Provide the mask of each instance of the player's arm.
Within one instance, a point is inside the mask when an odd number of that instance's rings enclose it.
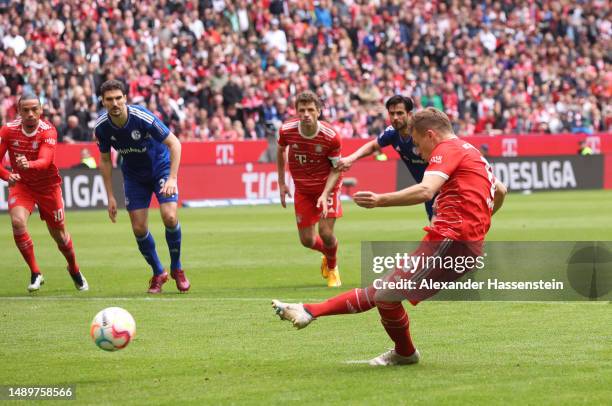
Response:
[[[361,191],[356,193],[353,197],[355,203],[362,207],[368,208],[398,206],[417,205],[431,200],[445,183],[446,179],[435,174],[428,174],[426,173],[421,183],[409,187],[395,192],[381,194],[377,194],[369,191]]]
[[[5,169],[0,163],[0,178],[5,181],[8,182],[9,186],[13,186],[15,183],[21,179],[20,175],[17,173],[13,173]],[[8,149],[8,143],[3,141],[3,130],[0,130],[0,162],[1,163]]]
[[[171,196],[177,193],[178,172],[180,164],[181,152],[181,144],[177,137],[173,133],[169,133],[163,142],[168,147],[170,154],[170,173],[160,192],[163,196]]]
[[[116,200],[114,196],[112,184],[112,163],[111,156],[110,152],[101,152],[101,156],[99,168],[101,174],[103,178],[105,188],[107,196],[108,204],[108,211],[109,217],[113,223],[116,222],[117,210],[117,205]]]
[[[325,187],[322,193],[319,197],[317,201],[317,207],[322,209],[321,217],[325,218],[327,217],[328,203],[329,196],[331,192],[337,184],[340,177],[342,171],[340,169],[332,167],[327,179]]]
[[[286,151],[286,146],[278,144],[277,149],[277,169],[279,189],[281,204],[283,208],[286,208],[286,197],[291,197],[290,189],[285,182],[285,175],[286,157],[285,159]]]
[[[375,153],[381,153],[381,148],[379,144],[378,139],[374,139],[361,146],[357,151],[346,157],[342,158],[338,161],[338,169],[342,171],[347,171],[352,166],[354,162],[360,159],[371,155]]]
[[[505,197],[507,193],[507,189],[505,185],[501,182],[498,180],[496,180],[495,187],[495,192],[493,202],[494,204],[492,214],[493,215],[501,208],[505,199]]]

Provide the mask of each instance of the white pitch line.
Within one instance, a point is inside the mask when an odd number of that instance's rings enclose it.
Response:
[[[348,360],[343,362],[345,364],[368,364],[369,362],[369,360]]]
[[[51,301],[74,300],[97,301],[170,301],[223,301],[230,302],[234,301],[238,302],[242,301],[247,302],[260,301],[271,302],[272,298],[224,297],[209,298],[205,297],[187,297],[175,298],[169,297],[165,298],[159,297],[92,297],[66,296],[57,296],[53,297],[49,296],[19,296],[1,297],[0,295],[0,302],[4,300],[11,301]],[[286,299],[289,300],[302,301],[302,300],[315,302],[316,301],[323,300],[319,298],[315,299]]]

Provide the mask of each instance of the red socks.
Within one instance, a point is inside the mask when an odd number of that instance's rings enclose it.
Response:
[[[325,255],[329,269],[332,269],[336,267],[336,255],[338,246],[338,242],[336,241],[334,246],[330,248],[326,247],[323,242],[320,235],[316,234],[315,241],[311,249],[318,251]]]
[[[62,244],[58,244],[59,249],[66,259],[68,263],[68,272],[72,275],[79,273],[79,267],[77,263],[76,264],[76,259],[72,241],[70,237],[66,240],[62,246]]]
[[[321,303],[314,303],[304,304],[304,307],[314,318],[339,314],[358,313],[367,311],[376,306],[381,317],[381,322],[387,333],[395,344],[395,351],[400,355],[405,356],[409,356],[413,354],[415,350],[409,331],[409,318],[401,302],[394,302],[374,301],[374,294],[377,290],[373,287],[369,287],[364,289],[354,289],[331,298]]]
[[[25,233],[19,235],[13,234],[16,245],[30,269],[32,273],[40,273],[40,271],[36,261],[34,253],[33,242],[31,238],[27,232],[23,232]]]
[[[363,289],[354,289],[331,298],[321,303],[304,304],[304,308],[314,317],[327,316],[332,315],[363,312],[369,310],[375,306],[374,297],[375,288],[371,287]]]
[[[401,302],[377,302],[376,305],[381,317],[381,322],[387,333],[394,342],[396,353],[403,356],[409,356],[413,354],[415,350],[411,338],[409,330],[409,321],[408,316]]]

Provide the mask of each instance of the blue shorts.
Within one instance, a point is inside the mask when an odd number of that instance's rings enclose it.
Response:
[[[164,203],[173,202],[178,202],[178,193],[175,194],[169,197],[163,196],[160,192],[163,185],[169,174],[165,174],[148,182],[145,182],[133,180],[127,177],[124,177],[124,184],[125,202],[127,210],[131,211],[150,207],[151,197],[153,193],[156,195],[157,200],[160,205]]]

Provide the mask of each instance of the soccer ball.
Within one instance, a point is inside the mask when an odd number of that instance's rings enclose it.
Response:
[[[135,322],[131,314],[123,308],[115,307],[109,307],[96,314],[91,324],[90,333],[91,337],[96,345],[100,348],[106,351],[116,351],[125,348],[135,336]]]

